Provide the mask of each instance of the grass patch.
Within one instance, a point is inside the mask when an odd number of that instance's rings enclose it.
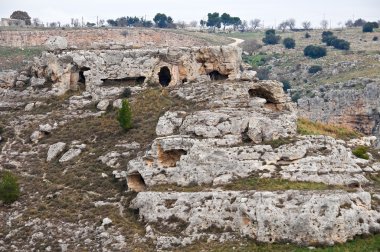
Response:
[[[243,178],[236,180],[229,184],[221,186],[202,185],[184,186],[180,186],[172,184],[158,185],[148,188],[148,191],[156,191],[163,192],[167,191],[188,192],[192,192],[209,191],[212,189],[221,187],[225,190],[234,190],[243,191],[250,190],[265,191],[288,190],[318,190],[347,189],[346,187],[342,186],[329,185],[321,183],[310,182],[292,181],[283,179],[267,178],[250,177],[246,178]]]
[[[333,137],[339,139],[347,140],[355,138],[362,136],[362,134],[346,126],[333,124],[327,124],[319,122],[313,122],[305,118],[299,118],[297,121],[297,132],[302,135],[325,135]]]
[[[380,245],[380,234],[377,234],[366,237],[358,237],[353,240],[343,244],[338,244],[334,246],[328,247],[321,247],[311,250],[305,247],[301,247],[293,244],[282,244],[276,243],[272,244],[258,243],[252,240],[246,240],[242,242],[235,241],[221,244],[217,242],[200,242],[196,244],[186,247],[174,251],[201,251],[224,252],[230,251],[247,252],[259,252],[263,251],[270,252],[305,252],[309,251],[322,252],[359,252],[363,251],[370,252],[375,252],[379,251]]]
[[[264,191],[269,190],[267,191],[286,190],[324,190],[339,189],[343,189],[343,187],[328,185],[321,183],[310,182],[292,181],[282,179],[264,178],[251,177],[249,178],[241,179],[229,184],[223,186],[223,189],[228,190],[253,190]]]
[[[25,65],[25,60],[29,60],[33,59],[33,57],[39,56],[45,49],[42,47],[29,47],[25,48],[5,47],[1,47],[0,45],[0,71],[11,69],[17,70],[18,69]]]
[[[367,152],[368,152],[369,148],[370,147],[364,146],[359,146],[355,147],[352,151],[352,152],[355,156],[359,158],[368,160],[369,158],[369,156]]]

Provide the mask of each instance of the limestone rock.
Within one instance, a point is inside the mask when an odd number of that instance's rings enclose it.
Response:
[[[50,124],[42,124],[44,125],[39,125],[39,131],[46,133],[52,133],[50,132],[54,129],[53,128]]]
[[[25,106],[24,110],[30,112],[28,111],[32,111],[34,109],[35,105],[35,103],[29,103]]]
[[[109,100],[101,100],[97,105],[97,109],[101,110],[102,111],[106,111],[109,105]]]
[[[49,162],[59,155],[64,149],[66,147],[66,143],[60,142],[59,142],[49,146],[49,147],[47,155],[47,161]]]
[[[47,50],[62,50],[67,49],[68,44],[66,38],[58,36],[55,36],[48,38],[44,45],[49,49]]]
[[[175,130],[176,129],[177,129],[181,126],[183,119],[187,112],[181,111],[172,112],[168,111],[163,116],[159,118],[156,128],[156,133],[158,136],[162,136],[174,134]]]
[[[156,227],[160,230],[176,231],[176,235],[182,240],[187,239],[191,242],[196,242],[195,238],[201,235],[207,239],[213,235],[219,237],[228,233],[248,237],[261,242],[280,242],[284,240],[303,245],[312,244],[331,245],[335,243],[343,243],[357,235],[374,233],[380,231],[380,225],[377,221],[380,215],[377,211],[371,209],[371,195],[367,192],[350,193],[343,191],[301,191],[290,190],[286,191],[261,192],[251,191],[229,191],[185,193],[171,192],[164,193],[156,192],[140,192],[132,202],[131,207],[139,210],[140,219],[152,227]],[[164,232],[159,235],[171,237],[169,233]],[[221,230],[216,233],[211,230]],[[177,219],[173,224],[172,219]]]
[[[68,151],[63,154],[63,156],[59,159],[59,163],[60,161],[61,163],[69,161],[80,155],[82,151],[81,149],[69,149]]]
[[[38,143],[39,140],[43,138],[44,134],[40,131],[35,131],[31,134],[30,139],[33,143]]]
[[[17,73],[18,75],[17,71],[11,70],[7,70],[9,71],[0,71],[0,88],[10,88],[14,86],[16,79]]]
[[[44,85],[46,81],[44,78],[39,78],[33,77],[30,79],[30,83],[32,87],[39,87],[44,86]]]
[[[120,109],[122,106],[122,99],[118,99],[114,101],[112,105],[115,109],[116,108]]]

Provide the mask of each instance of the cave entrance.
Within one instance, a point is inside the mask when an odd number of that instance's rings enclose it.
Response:
[[[253,89],[249,89],[248,91],[249,95],[251,98],[256,97],[263,98],[267,100],[267,103],[278,103],[276,99],[274,97],[273,93],[269,91],[262,87],[260,87]]]
[[[171,74],[169,68],[166,66],[165,66],[161,68],[159,74],[158,72],[159,79],[159,83],[164,87],[168,86],[171,81]]]
[[[160,165],[164,168],[172,167],[176,167],[177,162],[179,161],[182,155],[186,155],[187,153],[188,152],[182,149],[176,149],[168,150],[164,151],[160,145],[158,145],[158,161]]]
[[[83,87],[84,87],[86,83],[86,79],[84,73],[85,71],[89,71],[91,69],[88,67],[84,67],[86,66],[82,67],[79,69],[79,73],[78,84]]]
[[[145,182],[143,178],[139,172],[133,174],[127,175],[127,184],[128,188],[132,189],[133,191],[140,192],[145,190],[146,186]]]
[[[207,75],[209,75],[211,80],[213,81],[224,80],[228,79],[228,75],[224,75],[219,72],[220,71],[215,70],[211,72]]]

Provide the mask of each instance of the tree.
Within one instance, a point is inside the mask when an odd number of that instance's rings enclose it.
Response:
[[[305,21],[301,23],[303,24],[302,25],[303,29],[308,30],[310,30],[311,26],[311,22],[309,21]]]
[[[232,19],[230,15],[226,13],[223,13],[220,18],[220,21],[223,25],[223,30],[225,30],[225,27],[231,25],[233,20]]]
[[[123,99],[122,102],[122,106],[119,110],[117,120],[119,121],[119,125],[125,130],[132,128],[132,114],[131,109],[129,103],[127,99]]]
[[[232,17],[231,20],[231,22],[234,28],[235,31],[242,23],[241,19],[238,17]]]
[[[294,20],[296,19],[291,18],[287,20],[287,23],[290,30],[294,30],[296,21]]]
[[[191,21],[189,24],[190,27],[197,27],[197,21],[193,20],[195,21]]]
[[[244,32],[248,30],[248,22],[245,20],[243,20],[241,24],[239,30],[240,28],[240,31]]]
[[[207,22],[204,20],[200,20],[200,24],[202,28],[205,26],[206,26]]]
[[[278,26],[278,29],[282,30],[283,33],[286,29],[288,25],[286,21],[283,21],[285,22],[281,22]]]
[[[255,29],[258,28],[260,25],[261,21],[260,19],[255,19],[250,21],[250,25],[253,30],[257,30]]]
[[[216,28],[221,28],[221,19],[218,12],[213,12],[215,13],[208,13],[208,19],[206,25],[209,27],[213,27],[214,32]]]
[[[314,59],[326,56],[326,49],[322,47],[313,45],[310,45],[304,48],[304,55]]]
[[[97,25],[94,23],[87,22],[86,25],[88,27],[93,27]]]
[[[2,177],[0,181],[0,200],[4,202],[5,204],[9,204],[15,201],[19,198],[20,194],[20,190],[19,185],[17,181],[17,179],[12,173],[8,172],[4,172]]]
[[[72,27],[79,27],[79,20],[77,19],[71,18],[71,23]]]
[[[354,26],[354,24],[352,20],[348,20],[345,22],[345,26],[348,28],[350,28]]]
[[[321,24],[322,29],[326,30],[328,26],[328,21],[326,20],[322,20],[320,24]]]
[[[289,49],[293,49],[295,46],[295,40],[291,38],[285,38],[283,41],[283,46],[284,44],[285,48]]]
[[[27,25],[31,25],[31,18],[28,14],[28,13],[23,11],[17,10],[19,11],[14,11],[10,17],[12,19],[16,19],[25,21],[26,26]]]
[[[172,27],[173,25],[173,19],[169,16],[164,15],[166,14],[161,13],[157,13],[154,18],[153,20],[155,23],[157,27],[162,28],[168,28],[169,26]]]
[[[373,24],[374,23],[368,22],[364,24],[362,30],[364,33],[369,32],[373,32],[374,27]]]
[[[364,19],[358,18],[360,19],[355,20],[353,24],[354,27],[361,27],[365,25],[366,21]]]
[[[41,21],[37,18],[33,18],[33,26],[37,27],[41,26]]]

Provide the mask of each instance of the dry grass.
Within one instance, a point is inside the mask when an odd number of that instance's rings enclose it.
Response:
[[[6,70],[9,69],[17,70],[21,68],[21,67],[25,65],[24,60],[30,60],[34,58],[32,57],[38,56],[41,54],[44,49],[43,47],[32,47],[20,49],[21,48],[5,47],[0,47],[0,71]]]
[[[350,139],[360,137],[362,134],[346,126],[342,125],[331,124],[327,124],[319,122],[313,122],[305,118],[299,118],[297,122],[297,132],[302,135],[325,135],[333,137],[339,139],[347,140]]]

